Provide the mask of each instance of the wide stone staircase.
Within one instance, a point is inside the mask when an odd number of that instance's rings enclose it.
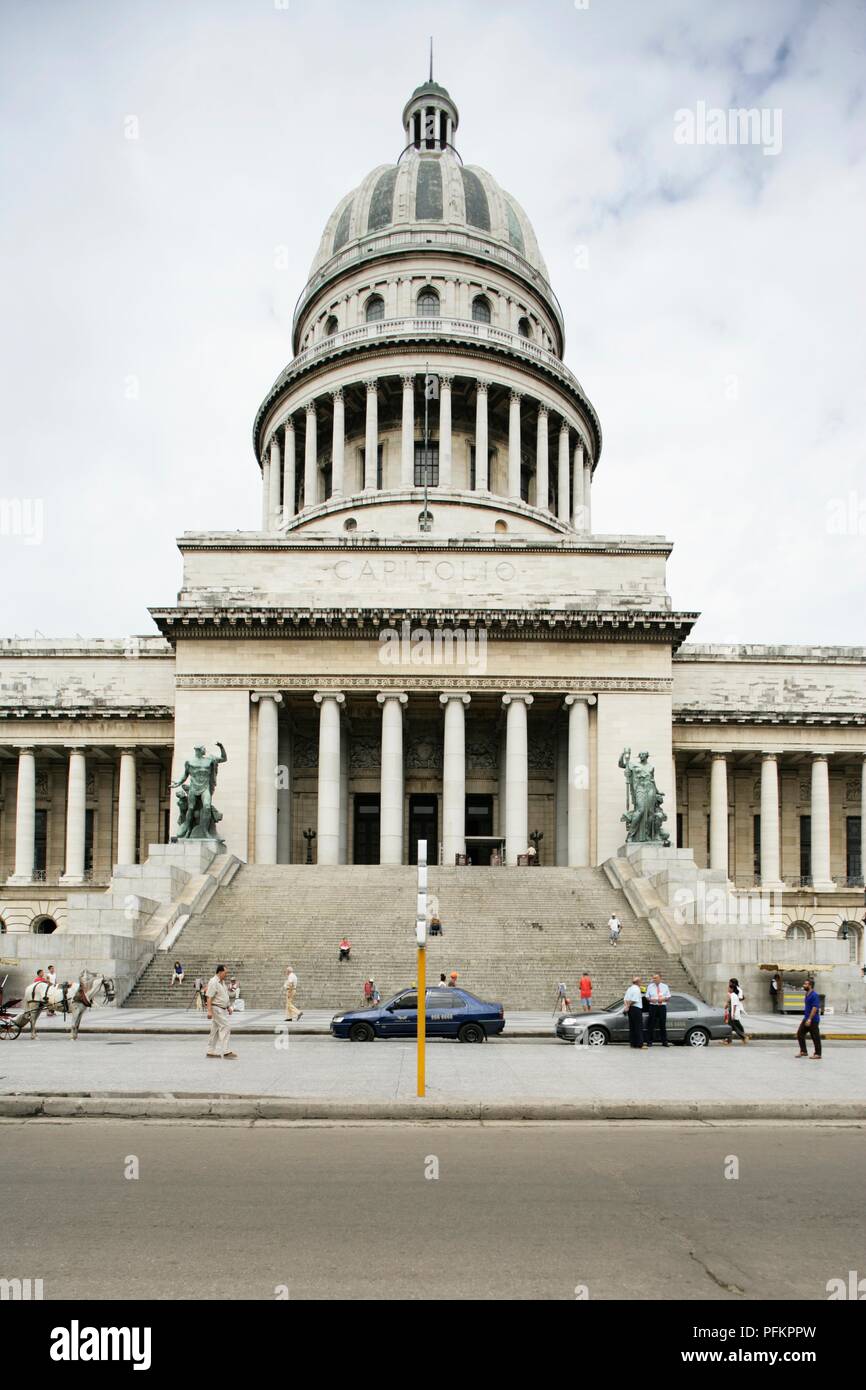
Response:
[[[414,930],[417,870],[407,866],[251,866],[243,866],[228,885],[217,890],[202,914],[192,916],[168,954],[160,952],[143,973],[126,1002],[127,1007],[187,1007],[196,974],[208,979],[219,960],[238,978],[247,1008],[276,1009],[282,1006],[281,981],[289,963],[299,976],[298,1004],[302,1008],[361,1007],[364,978],[372,975],[384,999],[415,980],[416,951]],[[622,892],[612,887],[602,869],[510,868],[430,868],[428,892],[436,900],[445,935],[428,939],[427,982],[438,981],[440,972],[458,971],[460,985],[477,995],[515,1009],[553,1009],[557,982],[564,979],[574,1000],[580,974],[587,968],[593,980],[595,1006],[604,1006],[621,995],[635,972],[646,978],[660,967],[672,989],[694,990],[679,960],[666,955],[650,926],[636,917]],[[610,947],[606,923],[613,909],[624,925],[618,946]],[[187,976],[182,990],[168,988],[174,959],[182,960]],[[352,943],[351,961],[340,965],[337,945],[344,933]]]

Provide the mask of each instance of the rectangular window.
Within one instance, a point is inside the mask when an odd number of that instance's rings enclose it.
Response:
[[[683,813],[678,812],[676,816],[676,847],[680,848],[684,848],[683,839]]]
[[[760,883],[761,879],[761,819],[760,814],[755,814],[753,818],[753,857],[754,879],[755,883]]]
[[[47,809],[36,809],[35,817],[34,869],[37,875],[45,876],[47,860]]]
[[[414,448],[414,487],[423,488],[425,484],[429,487],[439,486],[439,442],[429,442],[425,449],[423,442],[416,442]]]
[[[469,489],[473,491],[476,490],[476,450],[474,445],[470,447],[470,470]],[[489,448],[488,453],[488,483],[491,475],[493,462],[495,455],[495,451]]]
[[[94,821],[95,813],[93,809],[86,809],[85,814],[84,874],[92,873],[93,865],[94,829]]]
[[[379,444],[377,450],[377,470],[376,489],[381,490],[383,486],[383,445]],[[362,487],[366,474],[366,449],[361,449],[362,469]]]
[[[862,851],[861,832],[862,820],[861,816],[847,816],[846,821],[846,876],[849,884],[863,882],[864,868],[862,861]]]
[[[800,875],[801,883],[811,883],[812,874],[811,855],[811,816],[800,816]]]
[[[142,819],[142,811],[137,809],[136,814],[135,843],[135,864],[141,863],[141,841]]]
[[[171,814],[170,810],[164,810],[162,819],[163,821],[163,828],[162,843],[167,844],[170,842],[170,818]]]

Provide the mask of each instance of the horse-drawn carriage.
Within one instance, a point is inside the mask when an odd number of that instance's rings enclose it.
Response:
[[[113,1002],[115,995],[114,979],[84,969],[76,980],[51,985],[47,979],[37,979],[25,988],[23,999],[5,999],[5,992],[8,976],[4,977],[0,990],[0,1039],[16,1040],[28,1023],[33,1037],[36,1030],[36,1022],[43,1011],[63,1017],[64,1023],[68,1015],[72,1016],[70,1037],[76,1041],[82,1017],[86,1009]],[[23,1003],[25,1012],[13,1014],[13,1007]]]

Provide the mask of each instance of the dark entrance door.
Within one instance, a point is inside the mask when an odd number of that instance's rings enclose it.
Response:
[[[466,836],[493,836],[493,796],[486,794],[467,794],[465,806],[465,828]],[[473,865],[489,865],[492,846],[474,843],[467,846]]]
[[[354,794],[353,863],[358,864],[378,864],[380,859],[380,794]]]
[[[417,864],[417,845],[419,840],[427,840],[427,862],[435,865],[438,861],[438,802],[435,794],[412,794],[409,798],[409,848],[408,863]]]

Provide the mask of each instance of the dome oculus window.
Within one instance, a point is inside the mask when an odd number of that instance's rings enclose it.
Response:
[[[440,303],[439,296],[435,290],[428,286],[419,293],[416,303],[418,317],[429,317],[440,316]]]
[[[491,308],[489,300],[484,296],[479,295],[474,298],[472,304],[472,319],[477,322],[489,324],[491,321]]]
[[[383,298],[378,295],[373,295],[366,301],[365,318],[367,323],[383,320],[384,316],[385,307]]]

